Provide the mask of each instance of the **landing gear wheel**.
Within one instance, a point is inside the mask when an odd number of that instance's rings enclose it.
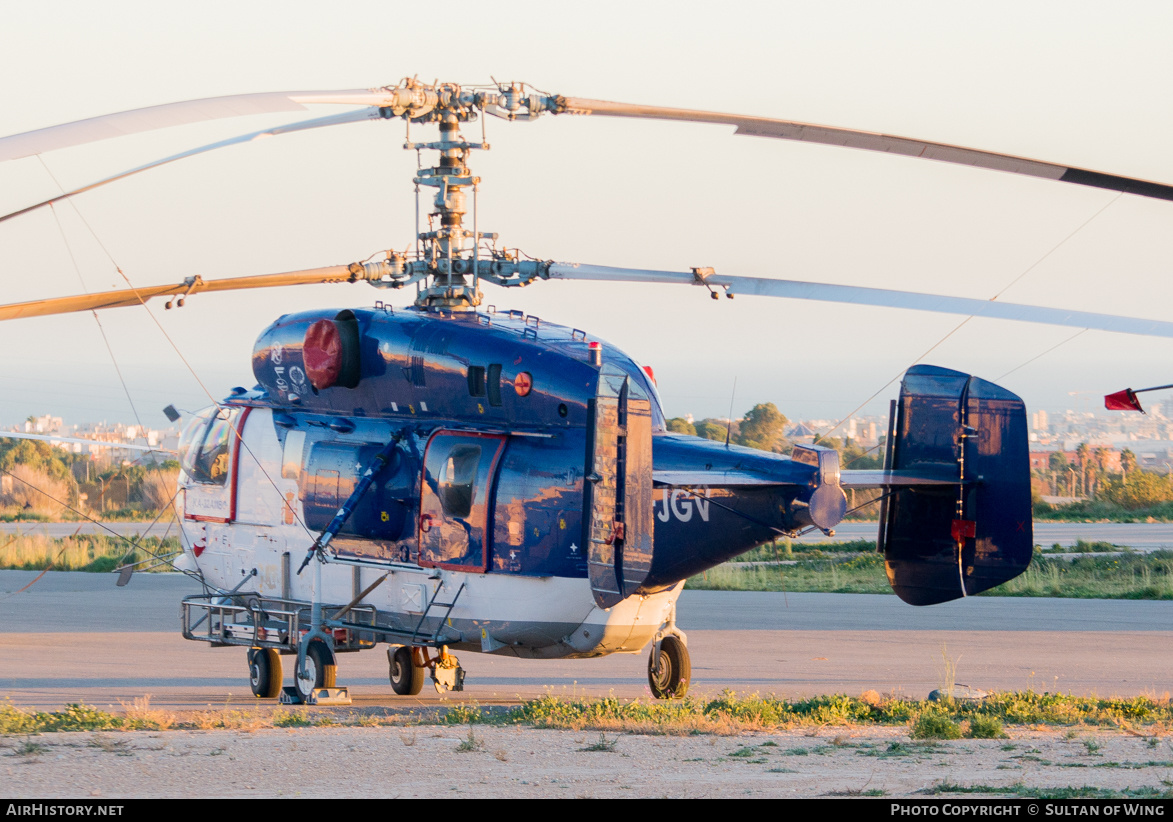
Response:
[[[672,635],[663,637],[660,644],[658,668],[654,645],[649,659],[648,674],[649,683],[653,696],[658,699],[674,699],[683,698],[687,692],[691,676],[690,658],[686,647],[680,639]]]
[[[399,695],[417,695],[421,692],[425,679],[426,669],[414,665],[412,652],[410,646],[400,646],[388,647],[389,673],[389,679],[395,693]]]
[[[331,688],[335,686],[336,676],[336,667],[334,655],[327,645],[320,640],[314,640],[309,645],[306,652],[304,673],[295,671],[295,687],[298,695],[304,703],[308,701],[314,690],[320,688]]]
[[[255,697],[262,698],[276,698],[280,694],[282,687],[282,667],[279,654],[276,650],[263,648],[251,648],[248,653],[250,687]]]

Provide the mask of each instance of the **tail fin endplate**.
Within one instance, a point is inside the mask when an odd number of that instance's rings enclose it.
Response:
[[[923,469],[954,472],[958,484],[893,488],[883,502],[878,549],[884,554],[889,583],[902,600],[914,605],[930,605],[976,594],[1019,576],[1029,565],[1033,550],[1029,457],[1025,405],[1016,395],[980,378],[934,366],[918,365],[905,374],[888,445],[887,469]]]

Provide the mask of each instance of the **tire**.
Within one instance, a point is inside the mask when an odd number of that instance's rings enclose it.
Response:
[[[691,677],[691,669],[690,658],[686,647],[680,639],[670,635],[661,639],[659,655],[660,671],[656,671],[656,654],[654,646],[649,661],[648,680],[653,696],[658,699],[682,699],[687,693]]]
[[[273,649],[257,648],[250,648],[248,655],[250,686],[253,693],[257,698],[276,698],[281,693],[283,676],[280,657],[277,651]]]
[[[295,670],[295,685],[297,693],[303,702],[307,701],[315,689],[335,687],[336,677],[336,667],[334,655],[327,645],[320,640],[313,640],[309,645],[306,652],[305,670],[306,676],[299,676]]]
[[[417,695],[421,692],[425,679],[426,668],[415,667],[410,646],[394,646],[388,649],[389,669],[389,679],[395,693],[399,695]]]

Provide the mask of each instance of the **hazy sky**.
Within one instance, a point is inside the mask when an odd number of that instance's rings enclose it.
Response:
[[[1173,7],[1166,3],[732,3],[307,3],[0,2],[0,135],[170,101],[258,91],[391,85],[406,75],[464,83],[519,79],[561,94],[782,117],[947,142],[1172,183]],[[1173,204],[910,159],[733,135],[728,127],[562,117],[527,123],[487,122],[492,151],[472,157],[482,185],[480,227],[536,258],[678,270],[707,264],[724,273],[806,279],[987,298],[1007,287],[1002,300],[1168,319],[1173,301]],[[116,263],[135,285],[281,271],[348,262],[412,244],[414,154],[402,150],[404,124],[382,121],[258,141],[170,166],[77,198],[76,203],[0,225],[3,303],[118,286]],[[950,333],[963,318],[770,299],[711,300],[699,289],[547,283],[508,293],[489,287],[488,302],[588,330],[655,367],[668,414],[725,415],[736,376],[736,412],[768,400],[792,417],[840,417],[853,409]],[[155,311],[171,343],[141,308],[106,312],[103,324],[145,422],[162,424],[161,406],[207,404],[183,357],[214,395],[253,382],[248,357],[259,329],[287,311],[410,300],[361,285],[196,297],[181,311]],[[1059,409],[1117,389],[1173,382],[1173,342],[1089,331],[1034,360],[1076,331],[975,319],[951,335],[924,360],[998,379],[1034,407]],[[0,426],[47,411],[82,420],[133,416],[92,316],[10,322],[0,328]],[[173,129],[0,164],[0,210],[10,211],[57,192],[51,173],[67,188],[203,143],[299,118],[276,114]],[[894,384],[866,409],[883,409]]]

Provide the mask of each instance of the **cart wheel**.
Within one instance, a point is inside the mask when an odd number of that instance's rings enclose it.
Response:
[[[276,698],[281,692],[283,675],[280,657],[275,649],[251,648],[248,653],[250,686],[254,695],[259,698]]]
[[[389,672],[389,679],[396,694],[401,695],[417,695],[421,692],[425,679],[426,669],[414,665],[410,646],[397,645],[388,648]]]
[[[303,702],[308,700],[316,688],[333,688],[336,680],[336,667],[334,655],[327,645],[320,640],[313,640],[309,645],[306,652],[304,675],[295,672],[295,685],[297,693]]]
[[[654,645],[649,661],[648,679],[652,693],[656,699],[671,699],[684,697],[687,692],[691,675],[690,659],[686,646],[676,636],[666,636],[661,640],[659,655],[659,670],[656,666],[656,655]]]

